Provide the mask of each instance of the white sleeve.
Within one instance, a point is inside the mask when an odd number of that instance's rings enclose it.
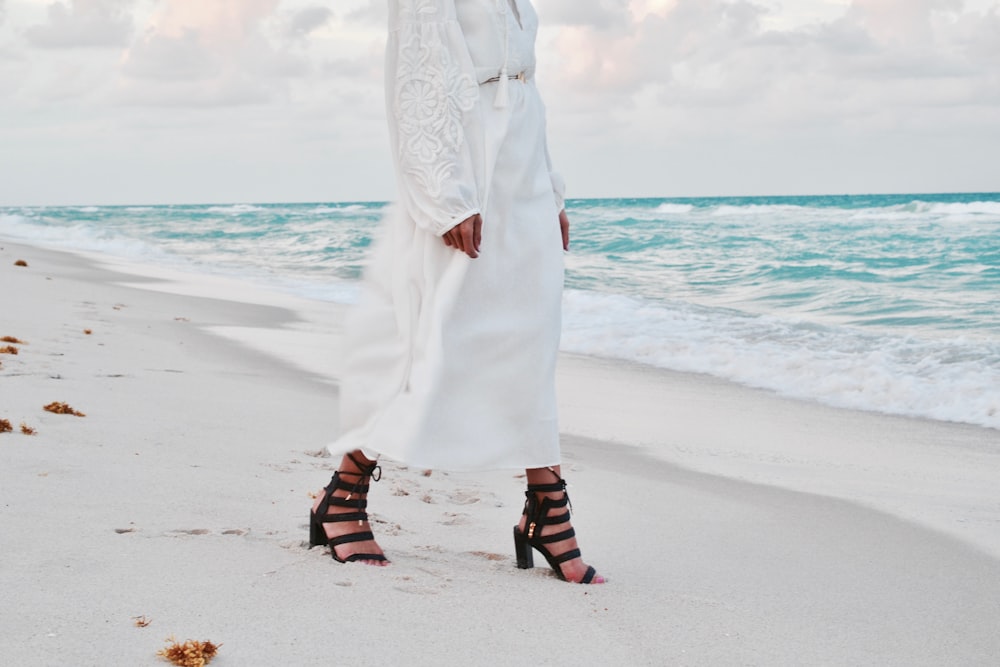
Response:
[[[551,158],[549,154],[547,143],[546,142],[545,152],[546,160],[555,200],[558,211],[563,211],[565,207],[566,187],[565,180],[561,174],[553,170]]]
[[[386,92],[389,129],[401,204],[418,226],[440,236],[465,219],[482,211],[476,170],[467,137],[482,136],[479,87],[463,33],[456,17],[453,0],[389,0],[389,30],[386,59]]]
[[[562,175],[554,170],[548,146],[547,131],[546,126],[545,153],[546,164],[549,175],[554,197],[558,211],[563,211],[565,207],[566,185],[565,181]],[[547,127],[547,112],[545,122]]]

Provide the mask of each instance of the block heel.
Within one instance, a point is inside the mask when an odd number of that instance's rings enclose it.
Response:
[[[515,524],[513,531],[516,558],[517,560],[517,567],[520,569],[529,569],[533,567],[533,554],[531,546],[524,535]]]
[[[523,569],[531,568],[533,564],[533,549],[541,553],[559,578],[569,582],[562,569],[562,564],[581,556],[580,550],[575,548],[556,554],[549,549],[550,545],[575,537],[575,530],[571,527],[552,533],[543,535],[543,529],[569,523],[571,506],[566,489],[566,482],[553,469],[549,468],[557,481],[550,484],[529,484],[525,493],[526,500],[523,512],[525,528],[522,532],[516,525],[514,531],[515,554],[518,568]],[[589,566],[578,584],[604,583],[604,579],[596,576],[595,567]],[[545,495],[539,499],[539,494],[555,494],[561,492],[561,496],[555,498]],[[558,512],[566,507],[566,511]]]

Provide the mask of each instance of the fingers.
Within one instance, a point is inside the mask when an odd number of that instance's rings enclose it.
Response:
[[[482,217],[476,213],[460,223],[441,236],[445,244],[467,254],[470,258],[477,259],[482,235]]]
[[[442,238],[447,246],[451,247],[464,252],[461,235],[456,231],[457,227],[450,230],[443,235]]]
[[[458,229],[461,239],[461,249],[471,258],[479,257],[474,239],[474,225],[469,219],[460,224]]]
[[[570,233],[570,222],[564,209],[559,214],[559,221],[562,239],[563,248],[565,251],[569,251]]]

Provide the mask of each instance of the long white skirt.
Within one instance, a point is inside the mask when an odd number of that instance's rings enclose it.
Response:
[[[558,216],[546,159],[544,111],[534,85],[511,85],[508,109],[492,109],[494,88],[483,85],[481,94],[488,113],[484,151],[488,160],[495,155],[486,203],[480,257],[473,259],[445,245],[442,239],[419,228],[398,207],[385,217],[367,269],[361,302],[348,319],[345,347],[346,365],[340,387],[341,437],[327,449],[333,454],[359,449],[418,467],[457,470],[531,468],[555,465],[560,461],[554,377],[559,339],[563,262]]]

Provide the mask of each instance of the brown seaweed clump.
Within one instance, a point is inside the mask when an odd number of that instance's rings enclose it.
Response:
[[[44,410],[57,414],[68,414],[80,417],[85,417],[85,414],[76,410],[67,404],[62,402],[53,402],[43,407]]]
[[[16,344],[24,345],[28,343],[13,336],[6,336],[0,337],[0,342]]]
[[[14,265],[16,266],[23,267],[27,267],[28,263],[24,260],[23,259],[19,259],[15,261]]]
[[[187,640],[182,644],[177,643],[172,636],[166,640],[171,645],[158,651],[157,655],[181,667],[203,667],[208,664],[218,651],[220,646],[208,641]]]
[[[88,328],[86,329],[83,330],[83,331],[85,335],[90,335],[92,334],[92,330]]]
[[[153,620],[148,618],[144,615],[140,615],[142,616],[133,617],[134,625],[139,628],[144,628],[148,626]]]
[[[37,433],[36,429],[28,425],[24,421],[20,425],[20,430],[22,434],[27,435],[34,435]]]
[[[0,348],[0,354],[10,354],[15,355],[19,354],[18,348],[12,345],[8,345]]]
[[[0,433],[11,432],[13,428],[9,420],[4,419],[0,419]]]

